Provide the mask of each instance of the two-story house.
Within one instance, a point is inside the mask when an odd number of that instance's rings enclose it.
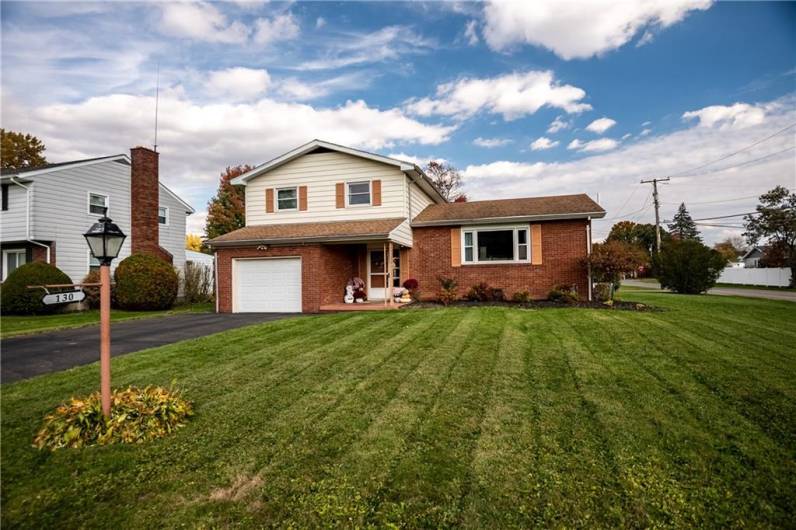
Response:
[[[16,170],[4,170],[0,176],[2,191],[2,211],[0,215],[0,244],[2,279],[19,266],[30,261],[45,261],[57,266],[75,282],[80,282],[91,268],[99,265],[91,254],[82,234],[107,210],[107,214],[128,236],[113,267],[134,251],[158,255],[179,269],[184,268],[186,219],[194,209],[159,181],[159,153],[147,148],[132,148],[130,156],[122,154]]]
[[[419,167],[404,161],[316,140],[265,163],[232,181],[245,187],[247,226],[209,241],[216,255],[217,310],[223,312],[316,312],[343,301],[345,283],[354,276],[364,279],[369,300],[381,300],[391,295],[390,290],[409,278],[417,279],[424,298],[436,297],[439,276],[457,279],[462,296],[470,286],[483,281],[509,295],[525,289],[542,299],[556,283],[575,285],[583,299],[590,295],[588,274],[579,261],[591,251],[591,219],[605,216],[605,211],[586,195],[575,195],[453,203],[446,202]]]

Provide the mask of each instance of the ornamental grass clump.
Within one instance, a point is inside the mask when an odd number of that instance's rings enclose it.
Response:
[[[130,444],[147,442],[167,435],[184,425],[193,412],[192,404],[183,398],[178,391],[152,386],[144,388],[130,387],[113,392],[111,417],[107,420],[102,413],[100,392],[96,392],[86,397],[70,399],[45,417],[43,425],[35,437],[33,445],[40,449],[80,448],[88,446],[121,443]]]

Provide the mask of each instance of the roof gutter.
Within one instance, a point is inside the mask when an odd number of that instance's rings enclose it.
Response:
[[[265,238],[240,240],[216,241],[210,240],[205,243],[214,248],[260,245],[271,244],[273,245],[280,244],[315,243],[334,243],[361,242],[370,241],[376,239],[389,239],[389,234],[370,234],[366,235],[344,236],[338,237],[322,236],[306,237],[284,238],[273,238],[269,239]]]
[[[606,215],[606,211],[600,211],[596,212],[590,212],[563,214],[555,214],[535,215],[513,216],[460,219],[449,219],[420,222],[416,221],[411,223],[412,227],[472,225],[477,224],[499,224],[509,222],[563,220],[601,218]]]
[[[31,188],[15,179],[18,177],[11,177],[10,181],[26,190],[26,242],[46,248],[46,261],[49,265],[51,262],[51,251],[50,246],[31,239],[30,228],[30,200]]]

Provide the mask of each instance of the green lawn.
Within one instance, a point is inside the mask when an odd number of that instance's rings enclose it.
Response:
[[[5,338],[13,336],[86,326],[99,323],[99,310],[90,310],[89,311],[73,312],[47,315],[31,316],[3,315],[0,319],[0,337]],[[197,304],[189,305],[178,305],[171,310],[161,311],[128,311],[113,309],[111,313],[112,321],[117,321],[133,319],[154,317],[183,312],[207,312],[213,310],[213,304]]]
[[[40,452],[29,445],[43,415],[70,395],[94,391],[99,379],[96,365],[2,386],[2,527],[289,527],[370,526],[503,528],[510,527],[792,527],[796,501],[796,304],[731,297],[692,297],[627,290],[621,296],[667,308],[659,313],[577,309],[514,310],[500,307],[333,314],[257,325],[114,359],[114,385],[170,384],[173,379],[196,404],[196,417],[173,436],[146,445]]]

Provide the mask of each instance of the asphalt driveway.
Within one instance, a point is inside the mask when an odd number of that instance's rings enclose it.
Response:
[[[796,302],[796,291],[759,289],[739,288],[725,287],[718,287],[708,290],[707,294],[725,296],[733,296],[759,298]],[[622,285],[636,287],[651,289],[660,289],[660,283],[651,283],[628,279],[622,281]]]
[[[92,326],[3,339],[0,357],[0,380],[4,383],[62,370],[99,361],[99,325]],[[282,319],[297,315],[276,313],[266,314],[236,314],[190,313],[125,321],[111,324],[112,357],[215,333],[247,325]]]

